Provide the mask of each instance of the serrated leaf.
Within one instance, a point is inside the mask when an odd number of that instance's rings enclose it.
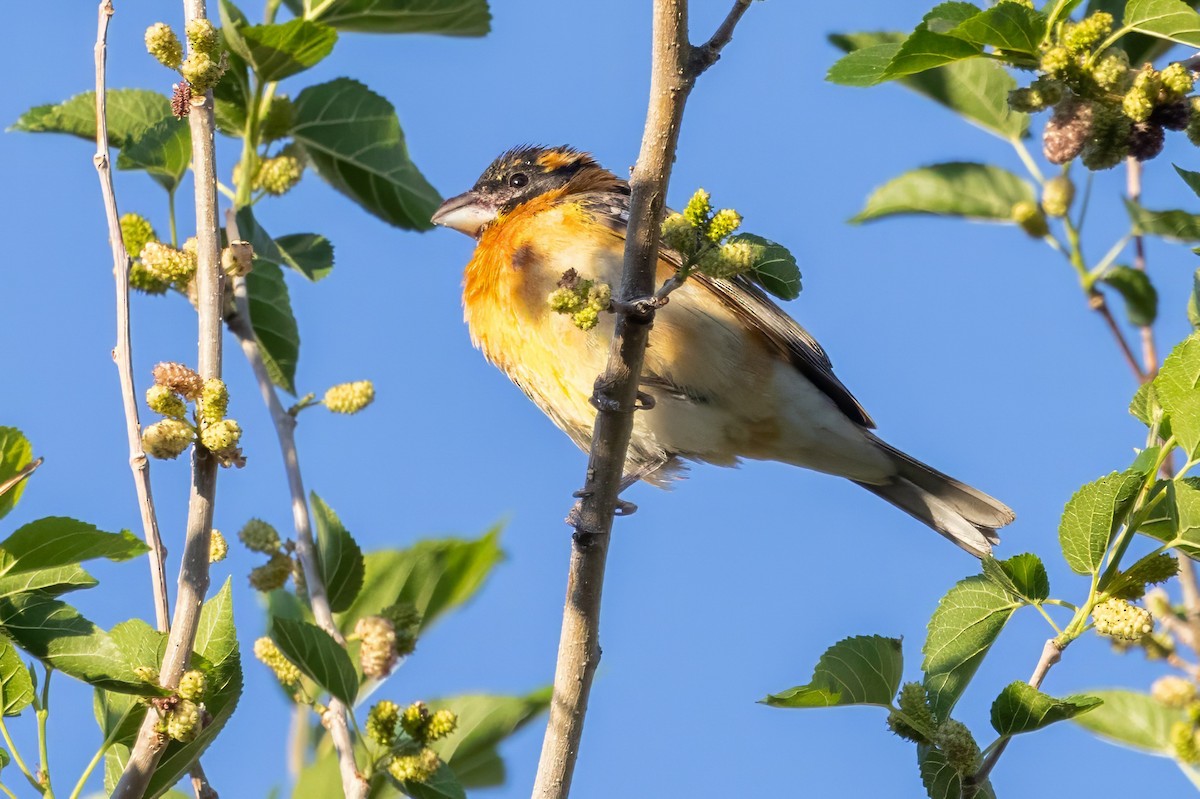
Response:
[[[0,635],[0,713],[4,716],[15,716],[31,704],[35,696],[33,684],[28,671],[20,655],[11,641],[6,637]]]
[[[1083,486],[1073,495],[1066,505],[1059,526],[1059,539],[1066,561],[1073,571],[1080,574],[1096,574],[1099,570],[1109,541],[1114,531],[1124,522],[1125,516],[1144,480],[1143,475],[1132,470],[1121,473],[1113,473]]]
[[[247,115],[247,109],[252,100],[252,90],[249,83],[248,68],[244,60],[229,47],[228,34],[233,28],[229,27],[222,30],[227,68],[225,73],[213,89],[215,122],[218,130],[227,135],[237,138],[243,138]]]
[[[0,542],[0,575],[13,575],[38,570],[69,566],[88,559],[105,558],[115,561],[124,561],[138,556],[148,551],[148,547],[128,530],[117,533],[103,532],[89,524],[66,517],[46,517],[24,525]]]
[[[972,59],[898,79],[897,83],[935,101],[960,115],[970,123],[1006,140],[1014,140],[1023,136],[1029,124],[1030,115],[1012,111],[1007,102],[1008,93],[1017,87],[1015,79],[999,64],[990,60]],[[856,51],[860,48],[890,46],[891,54],[886,55],[888,61],[904,37],[902,33],[873,33],[834,34],[829,37],[832,44],[846,51]],[[879,82],[886,64],[877,65],[885,56],[883,49],[872,55],[859,58],[856,66],[864,83],[849,83],[849,85],[873,85]]]
[[[1049,597],[1049,581],[1045,567],[1040,558],[1032,553],[1022,553],[1001,561],[989,556],[984,557],[982,563],[984,575],[1015,597],[1029,603],[1040,603]]]
[[[1184,478],[1165,482],[1165,489],[1148,508],[1145,519],[1138,527],[1139,532],[1157,539],[1194,559],[1200,559],[1200,481],[1196,478]]]
[[[275,384],[289,393],[295,395],[295,373],[298,361],[300,341],[298,327],[292,311],[289,294],[281,269],[267,260],[255,261],[254,268],[245,278],[253,329],[269,375]]]
[[[1047,18],[1035,10],[1020,3],[1007,2],[995,5],[958,24],[948,33],[979,45],[989,45],[1003,50],[1034,55],[1039,54],[1039,46],[1046,31]]]
[[[431,228],[430,218],[441,198],[411,162],[396,113],[391,103],[358,82],[345,77],[304,89],[295,100],[296,121],[292,129],[293,138],[304,150],[317,173],[336,189],[385,222],[405,229],[424,230]]]
[[[273,618],[271,625],[271,636],[283,654],[320,687],[348,705],[353,705],[358,689],[358,677],[346,649],[340,645],[325,631],[313,624],[282,618]]]
[[[1135,234],[1157,236],[1170,240],[1189,242],[1200,241],[1200,217],[1182,210],[1151,211],[1138,204],[1126,198],[1125,203]]]
[[[1104,703],[1097,697],[1081,695],[1057,699],[1042,692],[1027,683],[1018,681],[1005,686],[991,706],[991,723],[1000,735],[1008,736],[1035,731],[1053,723],[1069,719],[1092,710]]]
[[[147,707],[132,696],[96,689],[93,698],[93,712],[104,740],[113,743],[118,743],[129,746],[133,744]]]
[[[313,233],[293,234],[273,239],[256,219],[250,207],[239,209],[237,216],[239,233],[243,239],[250,242],[254,250],[255,264],[265,262],[294,270],[314,282],[326,277],[333,268],[333,247],[325,237]]]
[[[0,426],[0,485],[4,484],[15,477],[33,461],[32,445],[17,428]],[[21,480],[0,495],[0,518],[6,516],[18,502],[25,488],[25,480]]]
[[[148,799],[163,795],[182,777],[219,734],[236,708],[242,689],[242,675],[236,630],[234,626],[231,583],[227,578],[220,591],[204,603],[198,624],[194,650],[206,663],[208,687],[204,700],[205,706],[211,718],[194,741],[185,744],[175,741],[170,741],[150,781],[145,795]]]
[[[41,569],[19,574],[6,575],[0,578],[0,597],[5,597],[24,592],[37,591],[50,596],[58,596],[72,591],[94,587],[99,582],[77,564],[71,564],[66,566],[50,569]]]
[[[1086,692],[1104,703],[1091,712],[1072,720],[1077,724],[1109,742],[1157,755],[1173,757],[1175,752],[1170,739],[1170,730],[1174,723],[1187,721],[1184,711],[1166,707],[1148,695],[1122,689],[1097,689]]]
[[[144,170],[169,192],[174,192],[186,173],[191,160],[191,141],[190,126],[186,121],[168,117],[129,139],[119,153],[116,164],[120,170]]]
[[[900,639],[877,636],[857,636],[842,640],[825,651],[821,657],[808,684],[767,696],[761,703],[776,707],[803,708],[866,704],[890,707],[899,687],[902,678],[903,660]]]
[[[318,20],[341,30],[368,33],[430,33],[457,36],[484,36],[490,31],[490,14],[486,0],[336,0],[324,6]],[[296,14],[302,13],[301,0],[285,0],[286,5]]]
[[[335,612],[341,612],[349,608],[363,586],[364,572],[364,559],[360,548],[335,513],[316,493],[312,491],[310,498],[316,530],[317,542],[318,566],[326,589],[331,610]]]
[[[419,782],[406,780],[403,784],[403,790],[405,794],[413,799],[466,799],[466,794],[454,773],[447,765],[442,764],[434,774],[427,780]]]
[[[1174,42],[1135,32],[1129,32],[1122,36],[1114,45],[1127,53],[1131,64],[1140,64],[1155,61],[1176,45]],[[1105,11],[1113,15],[1115,28],[1119,29],[1122,24],[1127,0],[1090,0],[1085,13],[1085,17],[1097,11]],[[1189,0],[1188,5],[1195,8],[1200,0]]]
[[[1100,281],[1110,286],[1120,293],[1125,302],[1126,314],[1131,324],[1138,326],[1147,326],[1153,324],[1157,316],[1158,294],[1146,272],[1123,265],[1116,265],[1111,267],[1101,276]]]
[[[1188,4],[1179,0],[1129,0],[1125,9],[1123,23],[1124,27],[1152,36],[1195,47],[1200,47],[1200,15]]]
[[[294,75],[315,65],[331,53],[337,40],[337,32],[331,26],[310,20],[298,18],[279,24],[248,25],[237,28],[238,47],[236,51],[263,82],[275,82]]]
[[[925,71],[948,64],[982,55],[983,51],[980,46],[955,36],[935,32],[925,28],[918,28],[902,43],[883,73],[883,80],[889,80]]]
[[[923,647],[924,659],[922,667],[925,673],[924,682],[935,718],[946,719],[985,656],[1012,614],[1021,605],[1005,590],[981,574],[961,580],[942,598],[929,623],[927,637]]]
[[[1193,334],[1178,344],[1164,362],[1153,383],[1155,396],[1170,420],[1172,432],[1181,448],[1193,458],[1200,455],[1200,366],[1200,335]]]
[[[125,654],[107,633],[85,618],[69,605],[46,595],[34,592],[20,594],[0,599],[0,625],[22,649],[57,670],[95,686],[121,692],[148,695],[157,693],[156,688],[145,684],[133,671]]]
[[[422,617],[421,630],[425,629],[444,613],[466,602],[477,592],[492,569],[504,556],[498,544],[500,529],[496,527],[477,540],[448,539],[423,541],[406,550],[387,550],[369,553],[365,557],[365,574],[363,587],[352,606],[337,618],[339,626],[343,631],[351,630],[358,618],[374,614],[399,601],[411,602]]]
[[[106,92],[106,111],[109,145],[122,148],[150,127],[171,116],[169,98],[156,92],[140,89],[111,89]],[[21,116],[9,130],[29,132],[45,132],[70,134],[94,142],[96,137],[95,108],[95,92],[90,91],[75,96],[61,103],[34,107]]]
[[[1181,168],[1177,165],[1173,164],[1175,170],[1193,192],[1200,198],[1200,172],[1193,171]]]
[[[923,16],[921,26],[936,33],[947,33],[981,12],[980,7],[972,3],[961,0],[949,0],[935,6]]]
[[[802,288],[801,275],[796,259],[785,246],[753,234],[743,233],[731,237],[731,241],[746,242],[754,246],[756,255],[753,267],[746,273],[747,277],[757,283],[774,296],[787,300],[797,299]]]
[[[524,696],[467,695],[430,702],[432,710],[449,709],[457,714],[458,720],[455,732],[431,746],[453,771],[461,785],[466,788],[480,788],[501,785],[505,779],[505,766],[497,750],[498,744],[547,710],[552,696],[552,687],[547,687]]]
[[[863,46],[849,52],[832,65],[826,75],[826,80],[839,85],[861,87],[874,86],[886,80],[885,76],[887,68],[900,49],[900,41]]]
[[[930,799],[960,799],[963,795],[962,779],[955,768],[950,765],[941,751],[933,747],[921,745],[917,747],[918,765],[922,782]],[[975,799],[995,799],[995,793],[989,781],[978,787],[974,795]]]
[[[898,215],[913,214],[929,214],[1001,222],[1011,222],[1011,208],[1018,202],[1034,202],[1034,189],[1028,182],[1001,168],[977,163],[953,162],[935,165],[907,172],[876,189],[868,199],[865,208],[850,221],[857,223]]]

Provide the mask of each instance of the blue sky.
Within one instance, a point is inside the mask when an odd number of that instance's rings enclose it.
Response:
[[[873,186],[911,167],[948,160],[989,160],[1020,171],[1009,146],[900,88],[848,90],[822,80],[837,53],[824,40],[829,31],[910,28],[926,9],[921,3],[863,0],[818,4],[773,0],[753,5],[723,59],[699,83],[687,111],[670,198],[678,206],[698,185],[745,215],[747,228],[791,246],[804,272],[804,293],[788,309],[823,342],[837,370],[895,445],[1009,502],[1019,514],[998,555],[1035,551],[1047,560],[1055,595],[1077,600],[1087,587],[1061,564],[1055,532],[1063,503],[1080,484],[1126,464],[1145,434],[1124,411],[1135,385],[1061,259],[1013,228],[920,218],[856,227],[847,224]],[[887,733],[880,710],[781,711],[754,704],[764,694],[806,682],[821,651],[844,636],[868,632],[904,637],[908,679],[917,678],[925,622],[943,593],[978,564],[912,520],[847,482],[774,464],[752,463],[734,471],[702,466],[670,494],[639,486],[629,494],[641,510],[616,526],[606,590],[599,666],[574,796],[922,796],[911,747]],[[382,694],[400,701],[471,691],[523,693],[552,679],[570,535],[561,521],[583,476],[585,458],[469,345],[457,290],[472,242],[454,232],[403,233],[369,217],[310,173],[291,195],[258,209],[267,230],[325,233],[337,247],[334,274],[316,287],[288,277],[303,340],[298,379],[303,392],[362,377],[375,380],[379,400],[359,418],[305,413],[298,431],[306,482],[334,507],[365,549],[404,545],[438,534],[475,535],[502,519],[507,557],[473,605],[435,627]],[[0,141],[6,256],[0,347],[4,357],[0,423],[21,428],[47,460],[4,529],[47,514],[73,515],[108,529],[138,528],[114,368],[110,261],[90,148],[76,139],[8,133]],[[585,4],[495,1],[493,33],[485,39],[344,35],[330,59],[290,81],[290,90],[345,74],[362,80],[396,104],[415,162],[446,197],[466,189],[497,153],[522,142],[571,143],[622,174],[636,156],[646,104],[650,4],[630,1]],[[1146,783],[1177,794],[1188,786],[1172,764],[1114,748],[1067,724],[1013,743],[993,776],[999,796],[1122,795]],[[15,4],[9,9],[0,118],[7,126],[30,105],[62,100],[91,86],[95,3]],[[215,786],[227,796],[260,796],[282,781],[287,710],[263,668],[250,660],[243,704],[205,762]],[[267,417],[237,347],[227,340],[227,374],[250,465],[220,477],[216,524],[231,534],[251,515],[289,526],[286,486]],[[1016,616],[980,672],[959,713],[986,739],[989,702],[1004,684],[1029,676],[1048,628],[1030,610]],[[143,53],[142,30],[159,18],[179,26],[179,3],[118,0],[110,44],[110,85],[169,89],[170,76]],[[1163,670],[1087,637],[1071,647],[1044,687],[1057,695],[1113,684],[1144,687]],[[142,382],[159,360],[194,359],[194,317],[182,299],[136,297],[135,371]],[[56,684],[51,757],[59,780],[72,782],[97,742],[86,689]],[[1196,258],[1184,247],[1151,241],[1148,260],[1161,294],[1163,350],[1188,331],[1184,308]],[[152,614],[144,563],[99,567],[102,586],[77,600],[101,624]],[[1196,205],[1168,163],[1199,169],[1197,152],[1175,135],[1145,178],[1147,206]],[[1120,174],[1099,176],[1085,245],[1096,258],[1124,231]],[[179,541],[186,512],[186,464],[154,465],[155,491],[168,544]],[[232,574],[243,645],[262,633],[263,615],[244,577],[257,559],[235,545],[213,579]],[[510,782],[487,797],[528,796],[542,735],[536,724],[504,746]],[[142,174],[117,173],[119,203],[165,227],[163,192]],[[707,37],[727,4],[695,3],[693,38]],[[226,141],[218,169],[228,175],[237,153]],[[32,725],[21,720],[19,737],[30,748]]]

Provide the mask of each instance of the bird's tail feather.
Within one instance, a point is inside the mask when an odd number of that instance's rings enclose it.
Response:
[[[932,468],[879,440],[879,445],[892,457],[898,472],[887,484],[858,483],[868,490],[908,513],[977,557],[991,554],[991,546],[1000,542],[995,530],[1015,520],[1015,513],[1002,502]]]

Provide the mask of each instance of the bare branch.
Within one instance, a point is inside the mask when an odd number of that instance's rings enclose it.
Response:
[[[199,333],[198,371],[203,379],[220,377],[222,356],[222,312],[223,273],[220,262],[215,159],[213,100],[211,90],[204,95],[204,104],[192,106],[189,116],[195,189],[197,252],[196,293]],[[218,467],[218,460],[203,446],[193,447],[191,488],[183,554],[179,575],[175,608],[160,675],[161,685],[174,689],[189,663],[202,606],[209,586],[209,556]],[[117,799],[141,799],[163,750],[158,741],[156,713],[148,711],[122,776],[112,795]],[[207,17],[205,0],[184,0],[185,18],[187,22]]]
[[[316,565],[312,527],[295,442],[296,418],[285,410],[279,399],[269,375],[253,331],[248,296],[244,278],[236,278],[234,285],[236,312],[227,321],[230,330],[237,338],[244,354],[251,366],[272,419],[282,454],[289,487],[296,538],[296,553],[303,569],[308,597],[316,622],[340,644],[346,643],[334,621],[323,579]],[[326,713],[321,716],[322,724],[328,729],[338,756],[344,794],[347,799],[366,799],[368,784],[358,771],[347,720],[348,710],[340,700],[331,697]],[[228,210],[225,215],[228,241],[240,241],[234,210]]]
[[[656,0],[654,7],[652,68],[649,104],[638,161],[632,173],[629,221],[617,321],[606,372],[596,380],[595,404],[599,408],[580,506],[573,516],[575,524],[567,590],[550,713],[532,796],[536,799],[563,799],[568,795],[579,748],[592,680],[600,657],[598,637],[603,580],[611,531],[636,411],[639,379],[655,308],[649,300],[654,288],[661,221],[685,103],[697,76],[715,62],[750,0],[738,0],[715,36],[698,51],[687,40],[687,0]]]
[[[142,447],[138,404],[132,367],[129,286],[129,258],[122,237],[109,157],[106,106],[106,42],[108,25],[114,10],[112,0],[105,0],[99,4],[99,18],[97,40],[95,46],[96,102],[96,152],[93,157],[102,193],[113,260],[113,269],[116,291],[116,345],[111,353],[118,371],[129,449],[129,462],[133,475],[145,540],[150,549],[149,555],[157,630],[166,631],[169,624],[169,605],[165,561],[166,553],[160,535],[152,495],[148,460]]]
[[[1092,290],[1088,295],[1088,301],[1089,307],[1096,311],[1103,318],[1119,347],[1125,361],[1139,383],[1145,381],[1146,376],[1138,360],[1120,327],[1111,313],[1104,295],[1098,291]]]

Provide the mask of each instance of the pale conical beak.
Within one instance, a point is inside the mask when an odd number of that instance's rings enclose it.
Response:
[[[460,231],[477,239],[482,228],[496,218],[498,210],[495,206],[474,192],[469,191],[444,201],[431,218],[432,223]]]

